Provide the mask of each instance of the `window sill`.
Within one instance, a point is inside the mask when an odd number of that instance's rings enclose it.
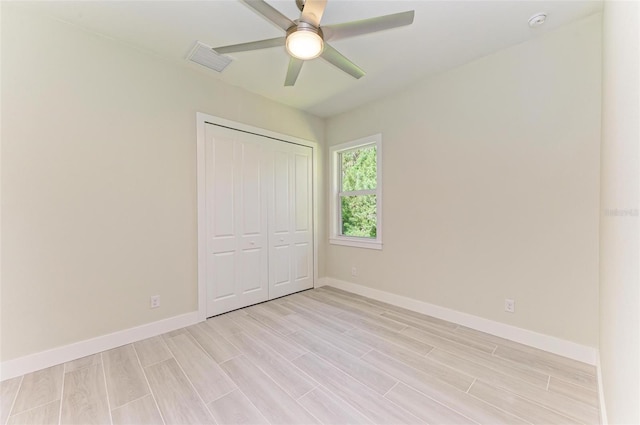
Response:
[[[335,245],[349,246],[353,247],[371,249],[382,250],[382,243],[378,241],[370,241],[354,239],[346,238],[330,238],[328,243]]]

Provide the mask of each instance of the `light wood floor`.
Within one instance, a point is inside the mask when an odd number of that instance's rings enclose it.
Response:
[[[1,386],[0,424],[191,424],[227,423],[266,424],[346,423],[389,424],[414,423],[445,424],[471,423],[486,424],[521,424],[599,423],[599,410],[594,367],[473,330],[328,287],[300,293],[219,316],[193,326],[3,382]]]

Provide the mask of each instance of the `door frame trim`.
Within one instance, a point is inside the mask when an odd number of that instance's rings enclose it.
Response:
[[[206,262],[206,200],[205,181],[206,183],[205,130],[207,123],[250,133],[289,143],[310,147],[312,151],[312,197],[313,229],[313,258],[314,262],[313,269],[313,284],[314,288],[318,286],[318,166],[319,147],[317,142],[307,140],[230,120],[200,112],[196,112],[197,190],[197,224],[198,246],[197,266],[198,296],[198,320],[203,321],[207,319]]]

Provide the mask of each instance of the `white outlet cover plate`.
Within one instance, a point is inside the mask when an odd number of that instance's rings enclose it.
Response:
[[[152,296],[150,299],[150,308],[158,308],[160,305],[160,296],[158,295],[156,296]]]
[[[504,304],[505,311],[512,313],[515,311],[515,301],[512,299],[505,299],[505,306]]]

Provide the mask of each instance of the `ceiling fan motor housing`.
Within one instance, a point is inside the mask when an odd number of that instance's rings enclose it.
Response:
[[[292,33],[298,31],[307,31],[312,32],[318,35],[324,40],[324,37],[321,28],[313,26],[312,24],[302,21],[295,20],[296,24],[292,26],[286,31],[287,37]]]

